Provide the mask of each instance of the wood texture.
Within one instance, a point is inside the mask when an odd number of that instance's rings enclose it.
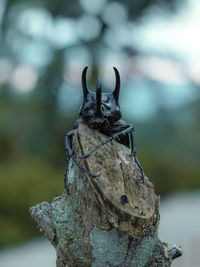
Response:
[[[83,171],[71,160],[68,169],[68,180],[70,191],[70,195],[64,193],[59,197],[55,198],[51,204],[44,202],[30,208],[31,214],[41,230],[55,247],[57,254],[57,267],[92,266],[94,267],[123,266],[141,267],[146,266],[170,266],[173,258],[179,257],[182,253],[181,249],[175,246],[170,249],[167,244],[160,241],[157,234],[159,221],[159,197],[155,194],[153,185],[146,176],[142,181],[140,170],[134,160],[129,148],[114,141],[111,141],[97,150],[92,155],[85,159],[79,159],[80,163],[91,172],[96,174],[101,173],[99,177],[95,178],[88,175]],[[106,139],[107,137],[81,123],[78,130],[74,135],[72,145],[74,150],[77,155],[82,155],[93,149],[97,145]],[[126,195],[128,199],[128,203],[122,203],[120,199],[122,195]]]

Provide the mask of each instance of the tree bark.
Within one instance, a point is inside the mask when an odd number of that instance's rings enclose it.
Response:
[[[49,240],[55,248],[57,253],[57,267],[62,267],[67,266],[71,267],[80,266],[104,267],[117,266],[117,267],[170,266],[173,259],[181,255],[183,250],[175,246],[170,249],[167,244],[160,241],[158,237],[159,211],[159,197],[155,194],[153,185],[146,176],[142,181],[140,170],[135,162],[134,158],[131,154],[129,148],[115,141],[112,141],[101,147],[86,159],[80,159],[80,163],[91,172],[96,174],[101,173],[99,177],[95,178],[88,175],[78,167],[73,160],[70,160],[68,171],[68,182],[70,190],[70,196],[64,192],[61,196],[55,198],[51,204],[44,202],[30,208],[31,215],[38,225],[40,229]],[[73,136],[72,145],[75,152],[80,155],[84,154],[106,139],[107,137],[81,123],[78,130]]]

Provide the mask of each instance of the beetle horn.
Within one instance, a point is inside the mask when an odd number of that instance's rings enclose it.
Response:
[[[86,97],[89,92],[88,88],[87,90],[86,79],[86,75],[88,67],[87,66],[83,69],[82,76],[82,85],[84,97]]]
[[[101,117],[101,112],[102,114],[101,107],[101,100],[102,96],[101,87],[101,81],[99,76],[97,81],[96,96],[96,115],[97,117]]]
[[[116,78],[116,82],[115,89],[113,92],[114,97],[117,102],[118,100],[120,88],[120,76],[118,71],[117,68],[113,67],[115,74]]]

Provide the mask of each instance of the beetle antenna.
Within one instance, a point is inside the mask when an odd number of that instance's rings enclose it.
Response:
[[[88,66],[87,66],[83,69],[82,76],[82,85],[84,97],[86,97],[89,92],[89,90],[87,88],[86,81],[86,77]]]
[[[114,97],[116,101],[117,102],[118,102],[120,87],[120,76],[118,71],[117,68],[113,67],[115,74],[116,78],[116,82],[115,89],[113,92]]]
[[[97,81],[96,96],[96,115],[97,117],[101,117],[101,112],[102,114],[101,109],[101,99],[102,95],[101,88],[101,81],[99,76]]]

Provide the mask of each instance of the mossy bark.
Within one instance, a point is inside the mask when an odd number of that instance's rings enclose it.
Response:
[[[94,178],[88,175],[83,171],[70,159],[68,171],[68,182],[70,190],[70,196],[64,192],[60,197],[55,198],[51,204],[44,202],[30,208],[31,215],[37,223],[39,227],[55,248],[57,253],[57,267],[62,267],[67,266],[71,267],[80,266],[105,267],[116,266],[121,267],[130,266],[134,267],[153,266],[170,266],[173,259],[181,255],[181,249],[176,247],[169,248],[167,244],[160,241],[158,237],[159,211],[159,198],[154,191],[154,187],[147,177],[142,180],[140,170],[134,160],[128,148],[114,141],[112,141],[103,146],[86,159],[80,159],[81,164],[91,172],[96,174],[101,173],[100,177]],[[77,154],[82,155],[86,153],[107,138],[105,136],[81,123],[78,130],[73,137],[72,144],[73,148]],[[124,204],[121,200],[121,196],[126,196],[128,201]]]

